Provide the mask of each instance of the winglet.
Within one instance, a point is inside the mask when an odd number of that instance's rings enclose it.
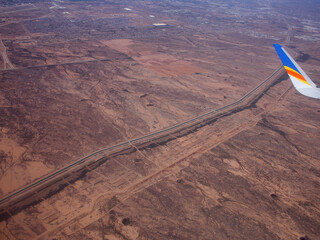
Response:
[[[315,87],[316,86],[309,77],[301,68],[295,61],[281,45],[277,44],[273,44],[273,45],[283,64],[294,86],[301,94],[314,98],[320,98],[320,89]]]
[[[274,47],[276,51],[280,58],[280,59],[285,67],[291,68],[293,70],[297,72],[299,72],[299,71],[292,60],[290,59],[288,54],[286,53],[281,45],[277,44],[273,44]]]

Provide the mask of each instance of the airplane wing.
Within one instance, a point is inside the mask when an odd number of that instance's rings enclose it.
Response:
[[[275,49],[281,60],[295,88],[302,94],[309,97],[314,98],[320,99],[320,88],[317,88],[316,86],[309,77],[301,68],[295,61],[282,46],[278,44],[274,44]]]

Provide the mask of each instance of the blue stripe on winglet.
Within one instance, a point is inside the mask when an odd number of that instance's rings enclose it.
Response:
[[[282,62],[284,66],[286,66],[300,73],[299,71],[283,50],[281,45],[277,44],[273,44],[274,47]]]

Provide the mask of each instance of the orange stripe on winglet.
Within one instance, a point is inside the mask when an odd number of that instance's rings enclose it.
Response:
[[[300,74],[295,71],[291,70],[287,68],[286,69],[287,73],[292,76],[296,78],[304,83],[308,85],[310,85],[301,74]]]

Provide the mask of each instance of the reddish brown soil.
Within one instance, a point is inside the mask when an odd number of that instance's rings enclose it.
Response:
[[[309,21],[298,20],[271,1],[272,7],[266,2],[250,1],[240,4],[230,0],[221,4],[164,1],[152,2],[118,2],[54,1],[60,8],[54,6],[52,2],[33,1],[32,5],[0,8],[0,37],[6,48],[6,53],[14,68],[0,70],[0,193],[1,197],[50,172],[58,169],[95,151],[175,124],[235,101],[271,74],[280,63],[272,46],[274,42],[284,43],[291,35],[288,50],[292,53],[302,51],[302,67],[319,86],[319,41],[313,41],[319,28],[315,20],[317,16],[309,15]],[[0,220],[0,239],[300,239],[316,239],[320,235],[319,162],[319,101],[305,97],[296,92],[289,81],[283,79],[263,94],[260,99],[249,107],[224,116],[194,131],[172,134],[162,141],[152,141],[145,147],[109,159],[100,166],[88,169],[78,181],[63,180],[64,188],[44,199],[44,192],[35,193],[33,197],[40,201],[16,211],[9,209],[6,217]],[[167,27],[154,27],[152,23],[168,23]],[[289,14],[281,17],[278,12]]]

